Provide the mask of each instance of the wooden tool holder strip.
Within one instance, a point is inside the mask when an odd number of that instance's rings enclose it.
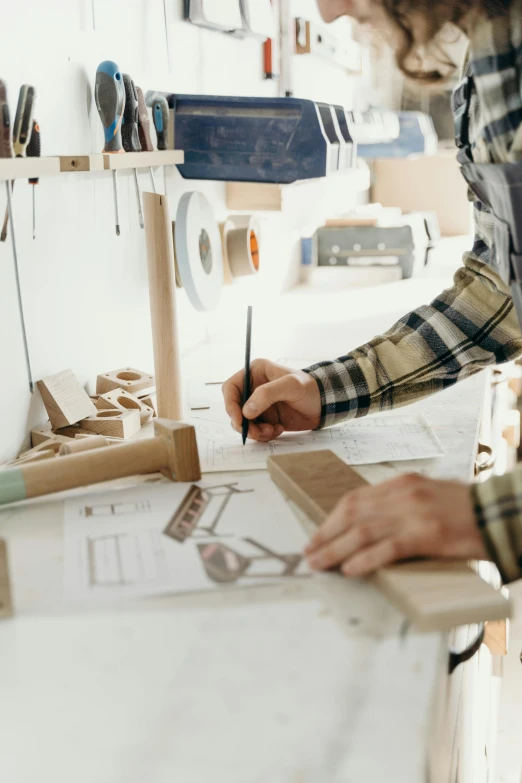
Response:
[[[113,155],[95,154],[64,156],[46,156],[31,158],[10,158],[0,159],[0,181],[20,179],[38,178],[61,173],[82,172],[100,172],[106,170],[118,170],[155,167],[182,164],[184,160],[184,152],[179,150],[167,150]]]

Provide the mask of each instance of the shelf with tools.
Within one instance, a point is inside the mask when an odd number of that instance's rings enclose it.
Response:
[[[79,172],[97,172],[107,170],[118,170],[155,167],[182,164],[184,160],[184,152],[179,150],[158,151],[116,154],[100,154],[65,156],[47,156],[36,158],[10,158],[0,159],[0,181],[41,177],[62,173]]]

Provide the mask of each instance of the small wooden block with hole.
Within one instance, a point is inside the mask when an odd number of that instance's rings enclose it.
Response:
[[[139,396],[140,401],[148,407],[152,409],[153,413],[153,417],[157,417],[157,396],[155,391],[144,396]]]
[[[47,377],[36,383],[40,392],[53,429],[57,429],[69,425],[74,424],[95,412],[96,408],[83,388],[71,370],[66,370],[55,375]]]
[[[133,395],[150,393],[155,390],[155,383],[154,376],[136,369],[127,367],[97,376],[96,391],[97,395],[101,395],[116,389],[123,389]]]
[[[80,423],[83,429],[105,436],[127,439],[131,437],[139,431],[141,427],[140,413],[136,410],[123,411],[118,409],[116,410],[106,410],[96,411],[95,414],[84,420]]]
[[[95,404],[98,410],[112,409],[127,410],[138,410],[140,415],[142,426],[148,422],[154,415],[154,409],[146,404],[135,396],[123,389],[115,389],[99,396]]]
[[[512,610],[511,602],[498,590],[486,582],[466,562],[426,560],[399,563],[379,570],[369,578],[391,602],[395,604],[420,631],[435,631],[448,630],[456,626],[510,617]],[[272,478],[288,497],[319,526],[326,519],[344,494],[369,484],[356,472],[331,451],[316,451],[311,453],[281,455],[268,458],[267,465]]]

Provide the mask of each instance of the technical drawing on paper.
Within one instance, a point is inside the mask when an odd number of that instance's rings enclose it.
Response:
[[[143,532],[119,533],[87,537],[87,550],[89,581],[90,586],[101,586],[136,585],[149,583],[165,576],[167,568],[167,562],[159,533],[153,530],[148,530]]]
[[[328,429],[306,433],[286,434],[268,443],[257,443],[249,440],[244,447],[238,440],[237,435],[220,425],[194,420],[203,472],[264,469],[268,457],[272,455],[326,449],[331,449],[348,464],[359,465],[438,457],[443,455],[442,447],[423,415],[393,415],[387,414],[358,419]]]
[[[83,509],[83,515],[86,517],[97,516],[106,517],[104,516],[126,515],[136,513],[141,513],[150,511],[150,503],[147,501],[140,501],[136,503],[129,503],[123,502],[112,504],[99,504],[91,506],[85,506]]]
[[[299,553],[281,555],[251,538],[236,539],[236,548],[217,541],[210,541],[204,544],[198,544],[198,551],[207,575],[217,583],[234,582],[243,577],[253,577],[257,578],[278,576],[282,577],[293,576],[304,557]],[[203,488],[192,485],[165,529],[164,534],[183,544],[190,536],[195,537],[202,534],[205,538],[218,539],[228,536],[218,533],[217,528],[231,498],[237,493],[243,494],[255,491],[238,489],[236,483]],[[249,554],[236,550],[239,544],[252,550]],[[257,570],[261,560],[266,570]]]
[[[264,584],[268,581],[299,577],[309,573],[302,554],[307,537],[287,502],[267,474],[240,474],[235,481],[219,484],[207,479],[192,485],[179,483],[144,484],[128,489],[69,498],[65,503],[64,546],[64,582],[67,595],[76,600],[112,600],[119,598],[216,589],[223,585]]]

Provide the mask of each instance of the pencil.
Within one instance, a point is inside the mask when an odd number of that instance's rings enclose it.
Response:
[[[247,325],[246,338],[245,361],[245,369],[243,395],[243,406],[250,397],[251,390],[250,385],[250,359],[251,345],[252,323],[252,307],[248,305],[247,312]],[[247,439],[249,427],[249,420],[243,416],[242,423],[242,440],[244,446]]]

